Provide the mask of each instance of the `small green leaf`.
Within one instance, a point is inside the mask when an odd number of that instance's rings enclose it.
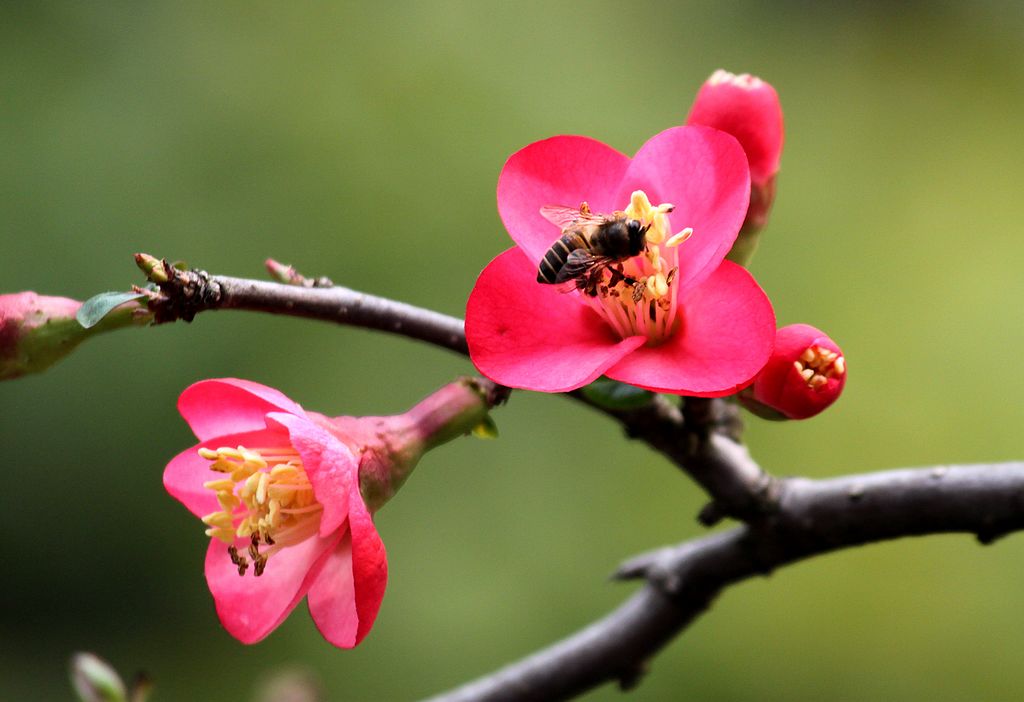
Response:
[[[591,401],[605,408],[623,410],[638,408],[650,402],[654,396],[652,392],[607,378],[603,377],[582,388],[583,394]]]
[[[478,424],[471,430],[472,435],[478,438],[487,439],[494,439],[498,438],[499,434],[497,426],[493,419],[488,415]]]
[[[99,294],[85,301],[76,314],[76,318],[80,325],[87,329],[96,325],[108,314],[114,309],[123,303],[142,298],[147,296],[143,293],[135,292],[122,292],[112,291]]]

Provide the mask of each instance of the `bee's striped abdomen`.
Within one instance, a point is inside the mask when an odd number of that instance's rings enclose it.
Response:
[[[588,248],[586,241],[580,233],[574,231],[563,235],[551,246],[542,259],[538,268],[537,283],[555,284],[558,275],[572,251],[582,248]]]

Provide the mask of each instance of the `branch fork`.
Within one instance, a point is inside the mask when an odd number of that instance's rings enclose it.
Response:
[[[708,527],[729,516],[742,522],[740,526],[635,556],[624,562],[611,577],[617,580],[643,579],[646,584],[615,611],[566,639],[483,678],[436,697],[434,701],[566,699],[612,679],[627,689],[640,681],[648,660],[703,612],[726,586],[796,561],[848,547],[909,536],[954,532],[972,533],[984,544],[1024,527],[1024,463],[954,466],[899,470],[821,480],[775,477],[762,470],[739,440],[742,428],[735,402],[723,399],[685,398],[682,404],[657,394],[641,407],[628,409],[604,408],[577,391],[567,394],[617,420],[630,438],[640,439],[669,459],[703,488],[712,499],[698,517]],[[136,260],[160,291],[146,294],[157,323],[191,319],[202,310],[241,309],[291,315],[393,332],[464,354],[468,353],[462,320],[338,286],[318,286],[288,267],[288,283],[273,283],[179,270],[165,260],[140,255]],[[479,389],[491,406],[506,400],[510,390],[482,382]]]

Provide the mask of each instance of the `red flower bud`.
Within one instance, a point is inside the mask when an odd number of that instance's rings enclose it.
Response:
[[[784,137],[783,117],[777,92],[770,84],[749,74],[736,75],[719,69],[701,87],[687,119],[686,124],[709,126],[731,134],[739,141],[748,158],[752,185],[750,205],[744,227],[759,229],[765,225],[775,194],[775,177],[778,171]]]
[[[75,314],[82,303],[68,298],[36,295],[33,291],[0,295],[0,380],[15,378],[28,373],[44,370],[72,350],[88,333],[75,319]]]
[[[777,332],[773,354],[752,385],[744,390],[739,397],[744,406],[759,416],[770,419],[805,419],[820,413],[838,399],[846,382],[846,362],[841,350],[826,334],[807,324],[796,324],[781,328]]]

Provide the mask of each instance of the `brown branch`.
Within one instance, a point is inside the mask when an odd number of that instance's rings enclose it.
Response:
[[[463,322],[457,318],[339,286],[325,287],[314,285],[277,283],[215,275],[196,270],[178,270],[166,261],[140,253],[135,258],[150,280],[159,286],[159,293],[152,293],[148,304],[156,323],[191,320],[202,311],[224,309],[247,310],[307,318],[384,331],[424,341],[466,355],[468,351]],[[684,409],[663,396],[656,396],[645,406],[629,410],[610,410],[577,391],[568,395],[621,422],[629,437],[641,439],[662,453],[696,480],[714,499],[700,519],[708,525],[726,515],[752,520],[770,509],[774,493],[772,481],[751,458],[744,447],[728,436],[737,436],[735,406],[722,400],[687,399]],[[289,280],[306,280],[291,268]]]
[[[892,471],[820,481],[801,479],[778,480],[764,473],[739,442],[735,407],[726,401],[687,398],[682,406],[662,396],[631,410],[608,409],[577,392],[570,395],[621,422],[630,437],[642,439],[689,473],[714,499],[701,515],[708,525],[727,515],[746,520],[745,526],[642,555],[628,561],[615,573],[618,579],[645,578],[648,583],[614,612],[565,640],[490,675],[433,699],[442,701],[564,699],[612,679],[627,687],[638,682],[647,660],[705,610],[723,588],[738,581],[808,557],[851,546],[907,536],[956,531],[975,533],[984,544],[1024,526],[1024,463]],[[151,257],[140,264],[160,289],[148,302],[157,322],[192,319],[198,312],[214,309],[245,309],[325,320],[400,334],[465,354],[467,349],[462,320],[341,287],[288,285],[210,275],[200,271],[178,271]]]
[[[615,574],[618,579],[645,578],[648,583],[611,614],[558,643],[494,673],[430,699],[434,702],[564,700],[613,679],[629,687],[637,682],[648,659],[699,616],[726,586],[796,561],[843,548],[903,537],[952,532],[974,533],[983,544],[1024,527],[1024,463],[1012,463],[897,470],[825,480],[792,479],[778,482],[777,511],[759,522],[637,556],[623,564]]]
[[[772,510],[777,497],[777,481],[762,470],[744,446],[731,437],[736,435],[736,406],[723,399],[685,398],[682,408],[663,397],[637,409],[606,411],[624,423],[629,437],[641,439],[662,453],[687,473],[712,496],[713,501],[700,515],[701,522],[709,526],[727,515],[747,521],[761,518]]]

